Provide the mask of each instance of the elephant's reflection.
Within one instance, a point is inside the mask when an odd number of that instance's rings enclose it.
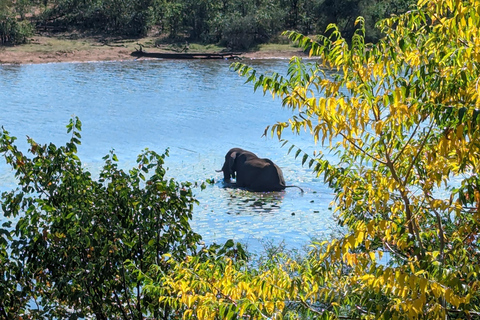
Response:
[[[252,192],[240,189],[228,189],[227,207],[228,205],[227,214],[248,214],[252,213],[259,214],[266,213],[270,214],[279,212],[285,193],[283,192],[270,192],[264,193]]]

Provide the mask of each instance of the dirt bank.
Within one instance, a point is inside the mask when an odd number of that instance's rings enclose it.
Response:
[[[137,58],[130,54],[141,46],[144,51],[151,52],[172,52],[170,46],[151,46],[152,39],[140,39],[131,40],[127,39],[106,41],[102,39],[85,38],[79,39],[68,39],[63,37],[41,36],[37,36],[32,38],[29,44],[17,46],[0,46],[0,64],[23,64],[46,63],[71,62],[106,61],[117,61],[134,60]],[[256,51],[242,53],[241,57],[247,59],[257,59],[280,58],[288,59],[294,56],[304,56],[302,52],[297,48],[287,45],[282,46],[268,47],[260,48]],[[219,48],[201,47],[192,48],[189,52],[201,52],[198,50],[205,50],[208,52],[218,52]]]

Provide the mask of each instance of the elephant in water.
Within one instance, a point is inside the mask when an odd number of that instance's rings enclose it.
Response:
[[[262,192],[267,191],[281,191],[288,187],[298,187],[296,186],[286,186],[282,171],[278,166],[268,159],[262,159],[253,153],[239,148],[232,148],[227,152],[222,170],[218,170],[217,172],[223,171],[225,183],[231,183],[231,178],[236,178],[236,186],[239,187],[245,188],[252,191],[258,191]],[[303,191],[299,186],[298,188],[303,192]]]

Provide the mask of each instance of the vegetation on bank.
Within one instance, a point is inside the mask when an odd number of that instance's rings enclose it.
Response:
[[[0,43],[20,44],[25,42],[35,29],[39,31],[77,31],[90,34],[97,33],[112,35],[139,36],[155,33],[167,36],[167,41],[187,41],[209,44],[216,44],[233,49],[246,49],[258,44],[273,40],[283,30],[295,30],[305,34],[319,34],[324,32],[329,23],[336,23],[348,38],[354,33],[354,21],[357,16],[364,16],[370,40],[377,40],[381,34],[373,27],[376,22],[391,15],[405,12],[414,0],[369,1],[365,0],[226,0],[221,1],[213,0],[91,0],[86,1],[70,0],[0,0]]]
[[[40,145],[29,138],[31,159],[21,153],[6,130],[0,134],[0,152],[17,175],[19,187],[1,196],[2,213],[9,219],[0,229],[0,316],[6,318],[65,318],[84,317],[138,319],[432,319],[480,319],[480,249],[478,241],[480,230],[480,94],[478,88],[480,76],[480,0],[419,0],[416,8],[404,14],[381,21],[379,25],[385,37],[375,44],[365,42],[365,20],[358,17],[356,30],[350,41],[345,41],[335,24],[329,27],[330,33],[315,40],[296,32],[288,32],[289,38],[320,59],[313,63],[292,59],[285,77],[278,74],[263,75],[246,65],[237,64],[233,67],[257,89],[272,93],[296,114],[287,122],[274,124],[268,131],[281,138],[284,129],[312,134],[312,143],[319,143],[338,155],[339,163],[329,163],[321,154],[309,155],[293,146],[289,149],[317,174],[321,175],[336,194],[335,205],[339,223],[347,232],[332,240],[313,243],[307,256],[294,259],[284,255],[272,255],[256,264],[249,263],[241,246],[229,241],[222,246],[200,247],[197,243],[201,238],[188,227],[194,200],[189,185],[165,179],[162,156],[150,151],[140,154],[136,167],[127,172],[118,169],[115,154],[108,155],[98,181],[93,180],[76,155],[76,147],[80,142],[80,121],[74,118],[68,126],[73,138],[63,147]],[[387,253],[387,262],[379,259]]]

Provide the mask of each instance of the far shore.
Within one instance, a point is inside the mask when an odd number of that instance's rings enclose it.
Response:
[[[131,53],[140,48],[146,52],[174,52],[179,49],[168,45],[158,46],[150,45],[154,42],[153,38],[112,40],[108,41],[90,38],[68,39],[63,37],[41,36],[35,36],[30,40],[28,44],[15,46],[0,46],[0,64],[33,64],[46,63],[79,62],[120,61],[129,61],[147,59],[134,57]],[[248,59],[289,59],[294,56],[306,56],[300,49],[290,45],[265,45],[258,48],[254,51],[242,52],[239,58]],[[210,53],[219,52],[223,49],[212,46],[201,46],[191,45],[188,52],[206,52]]]

